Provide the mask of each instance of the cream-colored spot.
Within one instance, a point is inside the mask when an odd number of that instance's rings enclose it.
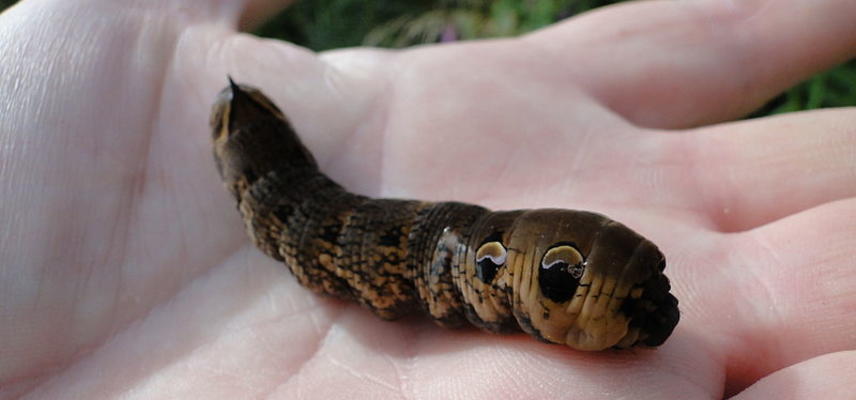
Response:
[[[569,271],[578,279],[582,276],[583,270],[580,268],[583,264],[583,258],[579,251],[573,247],[568,245],[560,245],[552,248],[546,252],[542,259],[541,267],[547,269],[558,263],[563,263],[569,265]],[[573,268],[578,265],[580,267]]]
[[[505,264],[507,257],[507,250],[500,242],[494,241],[492,242],[487,242],[479,247],[476,253],[476,262],[481,262],[488,259],[496,265],[501,265]]]

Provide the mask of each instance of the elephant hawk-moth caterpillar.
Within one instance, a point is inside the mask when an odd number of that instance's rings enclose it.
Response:
[[[221,91],[213,107],[210,124],[213,131],[214,155],[218,172],[237,203],[252,241],[266,254],[286,264],[298,281],[312,291],[358,302],[382,318],[390,320],[421,309],[442,326],[455,327],[469,323],[490,332],[525,331],[540,340],[583,350],[600,350],[612,347],[660,346],[671,333],[679,320],[678,303],[663,272],[666,260],[654,244],[623,225],[604,216],[590,212],[554,209],[497,211],[466,203],[370,198],[348,192],[322,172],[281,111],[257,89],[230,81],[230,85]]]

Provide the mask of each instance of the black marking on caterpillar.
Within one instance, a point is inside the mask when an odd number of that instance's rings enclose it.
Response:
[[[318,293],[358,302],[386,320],[422,310],[442,326],[454,327],[467,323],[492,332],[524,331],[545,342],[563,344],[577,349],[592,350],[639,345],[658,346],[664,342],[679,321],[678,303],[664,274],[665,259],[655,245],[620,223],[592,212],[552,209],[503,211],[495,212],[473,204],[372,198],[350,193],[319,171],[316,161],[301,142],[281,111],[257,89],[231,82],[218,96],[211,114],[216,165],[226,187],[236,199],[250,237],[265,254],[284,262],[302,285]]]

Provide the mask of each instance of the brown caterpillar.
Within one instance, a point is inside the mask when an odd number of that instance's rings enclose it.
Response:
[[[512,332],[522,330],[545,342],[564,344],[576,349],[591,350],[639,345],[656,346],[664,342],[679,321],[678,300],[669,293],[670,283],[663,273],[665,258],[654,244],[623,225],[602,215],[583,211],[548,209],[492,212],[480,206],[463,203],[370,198],[350,193],[323,174],[280,110],[259,90],[230,81],[230,85],[221,91],[213,107],[211,120],[217,169],[236,201],[252,241],[266,254],[286,264],[302,285],[316,292],[359,302],[382,318],[390,320],[421,309],[442,326],[455,327],[468,323],[492,332]]]

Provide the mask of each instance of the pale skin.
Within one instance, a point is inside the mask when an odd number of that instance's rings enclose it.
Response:
[[[3,99],[0,125],[0,398],[258,398],[635,398],[840,398],[856,379],[856,191],[856,111],[851,107],[731,123],[798,81],[856,55],[856,3],[850,0],[647,1],[603,9],[516,39],[421,47],[406,52],[356,49],[317,54],[290,44],[235,33],[240,21],[262,20],[284,4],[205,0],[118,2],[110,0],[27,0],[0,16],[0,89]],[[328,175],[356,192],[369,195],[469,201],[500,209],[547,206],[596,210],[618,219],[656,242],[666,255],[674,293],[681,301],[682,319],[672,337],[659,349],[584,353],[537,342],[525,335],[495,336],[474,330],[446,331],[421,318],[385,323],[358,306],[316,296],[299,286],[282,265],[265,257],[250,245],[235,207],[214,170],[207,120],[210,105],[229,73],[238,81],[260,87],[280,105]]]

